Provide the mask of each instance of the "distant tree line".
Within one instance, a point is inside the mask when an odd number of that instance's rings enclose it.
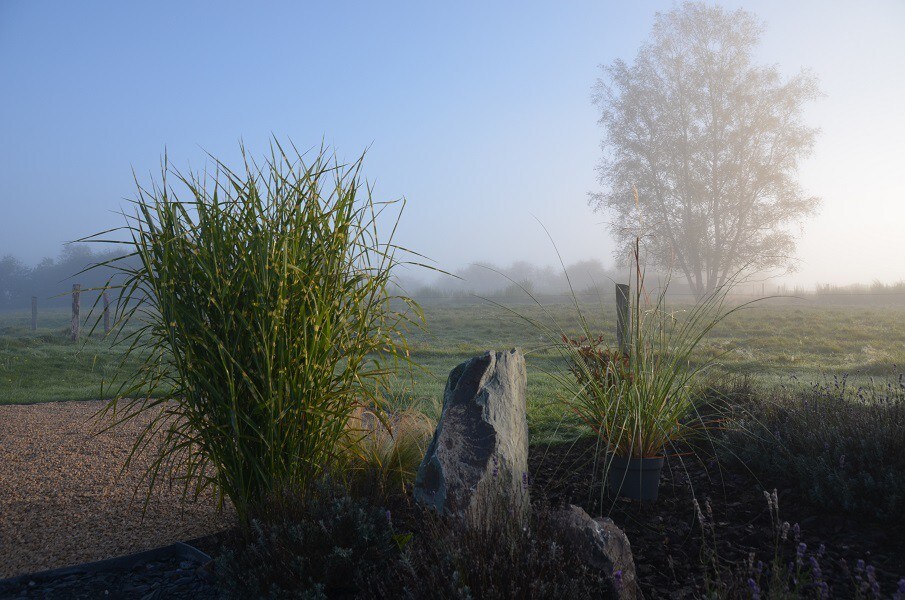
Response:
[[[614,283],[628,283],[630,278],[627,270],[604,267],[597,259],[572,263],[566,269],[535,265],[521,260],[505,267],[488,263],[478,263],[456,270],[453,276],[445,275],[428,282],[402,274],[396,284],[407,293],[422,301],[435,299],[458,300],[476,299],[480,297],[530,300],[526,292],[547,301],[552,296],[567,296],[573,293],[580,297],[592,298],[601,295],[614,295]],[[80,283],[83,290],[102,287],[114,272],[109,268],[100,268],[79,274],[87,266],[122,256],[122,249],[93,250],[87,243],[66,245],[57,258],[45,258],[32,268],[11,254],[0,258],[0,310],[30,308],[31,297],[36,296],[41,307],[68,307],[71,301],[69,294],[73,283]],[[786,295],[835,304],[905,304],[905,281],[887,284],[876,281],[871,284],[833,285],[819,285],[811,289],[771,284],[762,289],[760,284],[742,285],[736,292],[743,295]],[[668,291],[678,299],[694,296],[693,291],[685,282],[671,277]],[[665,275],[647,272],[647,287],[654,288],[667,279]],[[84,307],[94,302],[97,292],[83,293]]]
[[[598,260],[585,260],[568,265],[566,269],[534,265],[520,260],[506,267],[487,263],[478,263],[456,270],[453,275],[442,275],[429,282],[402,276],[396,283],[404,292],[422,302],[441,301],[457,303],[477,301],[481,298],[503,299],[507,302],[530,301],[532,296],[544,302],[568,301],[573,294],[581,300],[594,301],[602,296],[615,297],[615,283],[630,283],[631,276],[627,269],[604,267]],[[905,281],[886,283],[875,281],[870,284],[856,284],[844,285],[822,284],[807,288],[774,282],[747,281],[733,288],[732,295],[741,301],[763,296],[773,297],[778,301],[798,302],[802,300],[834,305],[871,305],[884,306],[905,304]],[[665,283],[668,287],[667,296],[674,302],[688,302],[696,297],[695,290],[678,274],[670,275],[650,269],[645,274],[645,290],[656,295]]]
[[[540,297],[555,295],[595,295],[601,292],[613,294],[614,282],[628,281],[628,274],[604,267],[598,260],[585,260],[569,265],[565,269],[548,266],[538,266],[520,260],[508,266],[501,266],[489,263],[477,263],[458,269],[452,276],[442,275],[430,283],[401,277],[399,284],[406,292],[421,300],[446,298],[459,299],[482,297],[529,298],[528,294]]]
[[[32,296],[36,296],[40,307],[59,307],[68,306],[71,301],[69,294],[74,283],[81,284],[82,289],[98,288],[106,284],[113,271],[109,268],[100,268],[79,274],[84,269],[90,265],[112,259],[122,255],[123,250],[111,249],[96,251],[86,244],[69,244],[64,247],[57,258],[45,258],[34,266],[29,266],[15,256],[9,255],[0,258],[0,309],[29,308]],[[94,297],[89,291],[84,297],[83,303],[94,302]]]

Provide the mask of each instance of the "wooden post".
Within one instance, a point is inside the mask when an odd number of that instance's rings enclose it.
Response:
[[[109,334],[110,330],[110,317],[109,296],[107,291],[104,291],[102,295],[103,300],[104,320],[104,331],[105,335]]]
[[[37,328],[37,297],[32,295],[31,300],[31,330],[36,332]]]
[[[630,349],[629,328],[630,324],[629,315],[629,284],[616,284],[617,327],[617,342],[620,353],[624,354],[628,354]]]
[[[79,337],[80,321],[80,284],[73,284],[72,289],[72,313],[70,335],[72,341],[78,341]]]

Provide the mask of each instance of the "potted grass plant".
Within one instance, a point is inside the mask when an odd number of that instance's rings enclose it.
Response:
[[[610,491],[615,495],[645,501],[657,500],[660,473],[668,449],[707,430],[715,421],[700,414],[699,377],[713,364],[713,360],[695,356],[695,351],[704,337],[724,318],[739,308],[723,310],[728,286],[724,286],[693,304],[675,312],[667,309],[665,283],[653,299],[644,292],[644,273],[640,263],[640,239],[636,238],[633,253],[635,275],[634,290],[630,300],[629,347],[621,351],[608,348],[602,336],[593,337],[588,330],[588,320],[580,319],[585,333],[577,338],[561,335],[561,350],[565,353],[573,384],[577,384],[567,402],[572,410],[599,437]]]
[[[667,450],[707,432],[724,421],[719,412],[702,415],[701,377],[717,362],[714,357],[701,356],[696,351],[707,334],[725,318],[756,301],[749,301],[727,309],[727,295],[744,270],[739,270],[709,294],[690,305],[674,310],[667,306],[668,277],[655,296],[645,291],[645,275],[641,259],[641,238],[637,235],[633,247],[634,291],[629,300],[629,316],[623,338],[629,341],[624,349],[611,349],[599,333],[599,327],[579,301],[560,255],[560,259],[581,333],[574,335],[574,327],[564,327],[525,286],[508,279],[531,299],[546,318],[536,318],[491,301],[537,329],[567,365],[567,372],[554,370],[547,373],[566,391],[563,401],[567,410],[597,437],[599,454],[610,490],[614,495],[645,501],[657,500],[660,475]]]

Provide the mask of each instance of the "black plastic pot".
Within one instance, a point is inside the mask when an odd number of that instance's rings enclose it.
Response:
[[[657,500],[660,475],[664,462],[664,457],[650,458],[632,458],[613,456],[610,461],[608,473],[608,481],[611,492],[615,495],[642,501],[651,502]]]

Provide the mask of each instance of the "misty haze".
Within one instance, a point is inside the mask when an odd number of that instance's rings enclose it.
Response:
[[[9,0],[0,8],[0,292],[0,598],[890,598],[905,600],[905,183],[905,4],[892,0],[861,4],[730,0],[638,3],[148,3],[90,4]]]

